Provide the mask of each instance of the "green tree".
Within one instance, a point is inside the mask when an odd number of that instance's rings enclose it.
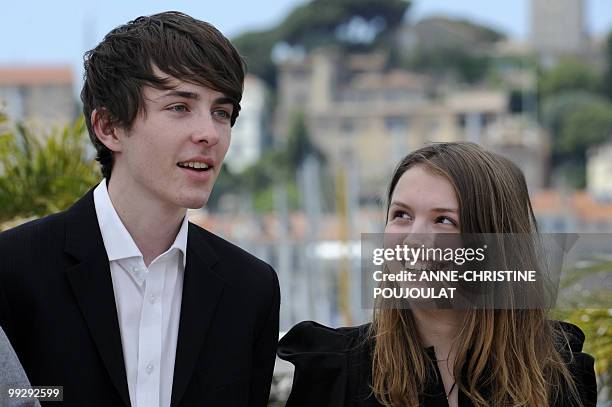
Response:
[[[99,181],[101,177],[94,160],[87,157],[87,145],[89,145],[84,121],[81,117],[74,124],[53,131],[48,135],[33,134],[31,130],[20,124],[15,128],[0,134],[0,224],[15,219],[24,219],[42,216],[65,209]]]
[[[437,49],[420,49],[410,56],[406,64],[408,68],[424,73],[442,75],[451,73],[459,79],[468,83],[475,83],[483,79],[489,71],[492,61],[490,57],[486,55],[479,55],[469,51],[460,48],[452,49],[441,48]]]
[[[406,68],[423,72],[429,74],[454,77],[459,80],[470,83],[474,83],[484,79],[492,67],[493,60],[487,51],[495,43],[505,38],[503,34],[488,27],[465,20],[445,17],[430,17],[420,21],[410,28],[417,41],[417,46],[406,54],[403,64]]]
[[[282,40],[292,45],[300,44],[310,49],[323,45],[327,45],[331,42],[349,46],[351,43],[338,36],[338,28],[344,24],[350,23],[353,18],[359,17],[368,22],[380,21],[381,29],[374,41],[387,37],[391,33],[399,26],[411,2],[403,0],[313,0],[308,3],[295,9],[280,25],[279,30]]]
[[[561,61],[554,67],[548,70],[542,72],[538,83],[540,97],[544,99],[548,97],[554,96],[564,91],[586,91],[594,93],[600,92],[601,88],[601,78],[592,68],[578,60],[573,58],[566,58]]]
[[[234,174],[224,169],[220,176],[208,206],[213,209],[217,207],[219,196],[225,193],[248,195],[252,196],[255,210],[259,212],[266,212],[273,209],[274,185],[284,184],[287,188],[290,209],[298,209],[300,204],[300,195],[296,183],[296,174],[306,157],[310,155],[314,156],[324,164],[325,156],[312,142],[309,136],[303,112],[296,112],[292,118],[289,131],[287,136],[288,142],[284,147],[267,151],[258,161],[238,174]]]
[[[324,155],[318,147],[313,144],[309,136],[306,124],[305,117],[303,112],[296,112],[292,119],[286,150],[287,156],[287,163],[293,173],[299,168],[307,157],[311,155],[323,162],[325,158]]]
[[[596,145],[605,141],[612,137],[612,104],[605,102],[593,102],[578,110],[571,112],[565,119],[561,133],[560,145],[563,150],[577,153],[584,154],[589,147]]]
[[[595,103],[606,103],[605,99],[597,94],[583,90],[570,90],[560,92],[543,99],[541,103],[540,116],[542,123],[553,135],[560,135],[567,117],[573,112],[575,112]],[[565,151],[565,147],[561,145],[561,137],[553,137],[553,153]]]
[[[608,35],[606,41],[605,53],[606,61],[606,69],[604,74],[603,85],[604,90],[606,95],[607,95],[608,99],[612,101],[612,30]]]
[[[570,185],[577,188],[584,188],[586,184],[586,162],[588,149],[612,138],[612,105],[606,101],[599,98],[592,98],[585,97],[580,100],[575,100],[564,105],[557,106],[554,128],[559,128],[553,134],[553,148],[552,163],[557,173],[563,174]]]
[[[604,282],[612,269],[612,262],[605,260],[600,260],[589,266],[567,272],[559,285],[567,294],[560,297],[558,307],[553,314],[554,318],[570,322],[578,326],[584,331],[586,339],[584,347],[584,351],[594,356],[596,373],[599,377],[599,388],[606,387],[612,390],[612,308],[610,308],[610,295],[604,284],[601,288],[596,288],[588,290],[584,289],[584,282],[588,280],[592,282],[599,277]]]
[[[387,44],[394,38],[394,34],[411,2],[403,0],[312,0],[296,8],[278,25],[269,29],[244,33],[234,38],[233,42],[242,55],[246,58],[249,71],[262,78],[270,85],[276,87],[276,69],[272,60],[272,51],[275,45],[284,42],[293,46],[301,46],[307,51],[323,45],[337,44],[346,49],[367,49]],[[375,30],[375,37],[368,43],[353,42],[350,37],[340,35],[341,29],[355,19],[359,18]]]

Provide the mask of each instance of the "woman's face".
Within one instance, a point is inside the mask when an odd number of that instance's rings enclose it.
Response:
[[[458,233],[462,230],[459,221],[459,210],[458,201],[453,187],[447,179],[431,172],[424,165],[416,165],[405,172],[400,178],[393,192],[384,233],[417,234]]]
[[[450,248],[461,245],[458,201],[453,186],[446,178],[434,174],[423,165],[416,165],[405,172],[400,178],[392,194],[385,230],[384,244],[386,248],[407,247],[417,248],[421,247],[430,248]],[[453,266],[445,260],[433,258],[413,257],[414,252],[399,261],[390,261],[385,264],[389,273],[399,273],[405,270],[419,274],[424,270],[453,270]],[[414,281],[402,282],[400,286],[406,288],[424,288],[428,287],[437,288],[443,287],[444,283]],[[435,307],[435,301],[420,299],[410,299],[410,304],[424,306],[430,303]]]

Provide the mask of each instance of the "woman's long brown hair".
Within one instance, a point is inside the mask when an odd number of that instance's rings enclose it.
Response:
[[[466,309],[454,346],[458,351],[452,372],[458,388],[467,395],[475,406],[552,406],[559,397],[570,401],[570,405],[581,406],[575,385],[558,349],[559,345],[567,347],[567,340],[561,330],[555,328],[546,309]],[[538,231],[523,173],[515,164],[473,143],[458,142],[432,144],[413,152],[403,159],[395,171],[388,192],[387,212],[395,188],[401,176],[412,166],[421,165],[435,174],[445,177],[453,186],[458,199],[461,233],[520,233],[531,234]],[[419,406],[419,396],[435,378],[433,361],[429,358],[419,337],[414,317],[409,309],[379,307],[374,309],[374,316],[370,334],[374,341],[372,376],[372,389],[378,401],[386,406]],[[467,375],[467,382],[461,382],[462,368]],[[487,387],[490,393],[483,395],[482,389]]]

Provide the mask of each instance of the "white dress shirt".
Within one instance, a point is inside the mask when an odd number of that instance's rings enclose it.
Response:
[[[187,215],[183,220],[182,224],[174,242],[169,249],[152,261],[148,268],[144,264],[143,256],[119,217],[109,196],[105,179],[94,189],[94,200],[96,213],[104,244],[108,257],[117,311],[130,399],[132,407],[170,407],[181,304],[188,228]]]

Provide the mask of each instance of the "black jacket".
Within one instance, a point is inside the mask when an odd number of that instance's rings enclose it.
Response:
[[[95,213],[93,193],[89,192],[68,210],[23,225],[0,234],[0,324],[10,340],[32,384],[36,386],[64,386],[64,406],[130,406],[117,313],[108,260]],[[267,406],[278,338],[279,286],[276,274],[270,266],[228,242],[193,224],[189,224],[187,252],[171,402],[173,406]]]
[[[295,326],[280,340],[278,350],[279,357],[295,364],[294,380],[287,407],[315,406],[320,407],[381,407],[371,392],[371,377],[373,343],[368,337],[369,324],[353,327],[333,329],[311,321],[306,321]],[[579,328],[571,324],[561,323],[562,327],[567,334],[574,357],[568,367],[576,383],[585,407],[595,406],[597,394],[594,370],[594,359],[588,354],[581,352],[585,336]],[[447,407],[448,404],[439,373],[436,366],[437,383],[432,383],[420,397],[422,407]],[[459,407],[473,406],[468,397],[459,391]],[[434,348],[425,349],[429,356],[435,360]],[[554,407],[566,405],[564,400],[559,400]],[[486,396],[486,389],[481,388],[482,393]]]

